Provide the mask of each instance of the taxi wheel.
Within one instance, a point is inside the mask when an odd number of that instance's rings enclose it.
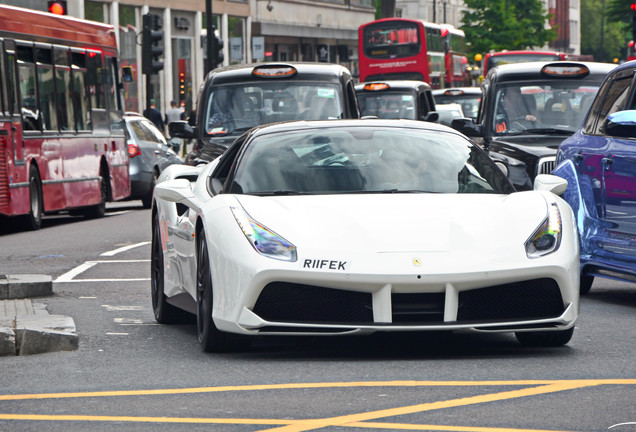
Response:
[[[153,311],[156,321],[161,324],[169,324],[181,322],[184,314],[181,310],[167,303],[164,291],[164,265],[159,222],[157,216],[154,217],[151,253],[151,296]]]
[[[230,336],[218,330],[213,322],[212,315],[213,298],[212,281],[209,256],[205,234],[202,230],[198,235],[197,258],[197,276],[196,280],[197,290],[197,329],[198,339],[204,352],[226,352],[230,347],[228,341]]]
[[[567,330],[549,331],[544,331],[516,332],[515,335],[517,339],[523,346],[532,347],[553,347],[565,345],[571,340],[574,330],[574,326]]]

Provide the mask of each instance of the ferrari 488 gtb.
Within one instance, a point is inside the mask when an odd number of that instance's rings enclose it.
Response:
[[[579,259],[578,240],[571,209],[558,195],[566,188],[565,180],[549,175],[540,175],[533,191],[516,192],[498,166],[477,146],[461,134],[445,126],[419,121],[366,119],[278,123],[255,128],[240,137],[220,158],[201,166],[172,165],[163,172],[156,187],[153,209],[152,298],[155,317],[159,323],[173,322],[183,309],[196,315],[198,337],[205,351],[228,350],[238,335],[332,335],[365,334],[380,331],[459,331],[514,332],[522,344],[555,346],[570,341],[579,307]]]

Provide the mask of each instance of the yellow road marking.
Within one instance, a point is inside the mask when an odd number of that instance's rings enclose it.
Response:
[[[571,382],[561,382],[524,389],[469,397],[396,408],[385,409],[370,412],[315,420],[308,420],[303,424],[302,422],[273,429],[267,429],[271,432],[301,432],[331,426],[350,426],[351,423],[356,423],[383,418],[454,407],[470,405],[542,394],[557,392],[590,386],[600,385],[597,382],[584,384],[578,381]]]
[[[636,379],[589,379],[587,380],[531,380],[509,381],[389,381],[280,384],[167,389],[65,393],[24,394],[18,395],[0,395],[0,400],[25,400],[152,395],[168,395],[240,391],[249,391],[283,389],[386,387],[496,386],[532,386],[527,388],[455,399],[373,411],[321,419],[303,419],[299,420],[279,419],[203,418],[157,417],[70,415],[0,414],[0,420],[78,421],[169,423],[224,424],[245,424],[275,427],[262,430],[272,432],[301,432],[333,426],[382,429],[389,430],[411,430],[483,432],[560,432],[529,429],[495,428],[488,427],[404,424],[398,423],[380,423],[371,421],[376,419],[456,407],[465,406],[603,385],[636,385]]]
[[[26,394],[11,395],[11,394],[0,395],[0,400],[56,399],[65,398],[98,397],[129,396],[166,395],[242,391],[289,389],[332,388],[361,387],[409,387],[432,386],[438,387],[447,386],[519,386],[564,383],[578,383],[582,386],[614,384],[621,385],[631,385],[636,384],[636,379],[604,379],[602,380],[531,380],[509,381],[388,381],[353,382],[302,383],[272,384],[236,386],[202,387],[196,388],[139,390],[60,393]]]

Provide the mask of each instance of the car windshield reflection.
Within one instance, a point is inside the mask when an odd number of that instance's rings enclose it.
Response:
[[[254,139],[241,159],[229,192],[263,195],[366,193],[511,193],[512,189],[506,178],[485,153],[465,139],[457,135],[417,129],[399,128],[387,128],[335,127],[327,129],[297,131],[273,134]]]

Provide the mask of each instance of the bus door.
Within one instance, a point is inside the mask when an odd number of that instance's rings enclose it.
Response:
[[[116,57],[116,54],[105,56],[106,66],[106,83],[108,99],[110,133],[107,156],[111,172],[110,172],[112,179],[111,191],[121,191],[118,195],[114,193],[113,200],[118,200],[127,197],[130,193],[129,164],[129,159],[124,131],[123,115],[124,111],[123,95],[119,80],[119,71]]]

